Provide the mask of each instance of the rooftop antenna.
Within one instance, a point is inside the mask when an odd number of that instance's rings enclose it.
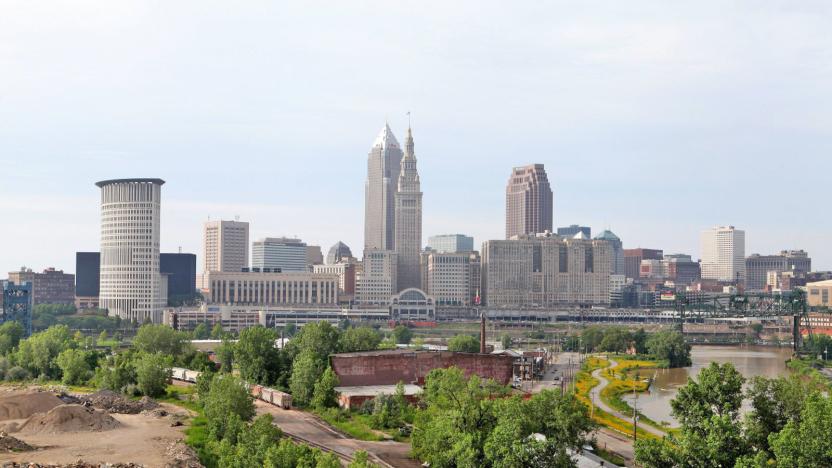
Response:
[[[408,128],[412,127],[411,126],[411,113],[409,110],[406,114],[408,118]]]
[[[182,248],[180,245],[178,248],[178,253],[181,254],[182,252]]]
[[[240,217],[238,216],[240,215],[235,215],[235,222],[238,222]]]

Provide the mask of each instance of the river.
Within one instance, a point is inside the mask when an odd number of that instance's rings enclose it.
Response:
[[[653,382],[648,393],[638,394],[637,403],[639,411],[656,422],[666,421],[673,426],[678,426],[671,414],[670,402],[676,395],[678,388],[686,384],[688,377],[696,376],[702,368],[706,367],[712,362],[724,363],[729,362],[746,378],[757,376],[775,377],[787,375],[789,371],[786,364],[792,353],[790,348],[783,348],[756,346],[693,346],[691,353],[692,367],[672,369],[659,369],[652,372]],[[623,398],[632,406],[633,396]],[[641,371],[642,378],[651,375],[648,371]]]

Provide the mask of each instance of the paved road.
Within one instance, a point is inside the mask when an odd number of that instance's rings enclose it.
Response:
[[[599,380],[600,384],[594,387],[590,391],[590,396],[595,405],[602,409],[602,410],[615,416],[616,417],[626,421],[632,421],[632,414],[625,414],[609,406],[601,399],[600,394],[603,389],[609,385],[609,381],[601,375],[604,368],[592,371],[592,376]],[[667,434],[665,432],[645,424],[640,426],[644,430],[659,437],[663,437]],[[610,367],[614,367],[617,366],[617,362],[611,359],[609,359]]]
[[[392,467],[416,468],[422,465],[408,456],[411,449],[409,444],[391,441],[377,442],[361,441],[346,437],[333,429],[309,413],[295,410],[285,410],[268,404],[259,400],[255,400],[257,414],[270,413],[274,418],[274,422],[286,434],[323,447],[346,457],[352,457],[357,450],[365,450],[376,462],[381,461]]]

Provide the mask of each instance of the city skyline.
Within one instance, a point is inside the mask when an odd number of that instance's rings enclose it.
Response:
[[[699,232],[712,226],[730,224],[747,231],[746,255],[802,248],[812,255],[814,269],[832,269],[828,240],[832,221],[814,215],[811,201],[820,199],[829,169],[830,71],[823,53],[832,43],[825,26],[832,15],[830,5],[795,6],[783,1],[763,6],[721,5],[719,10],[681,5],[642,9],[612,3],[600,11],[576,5],[555,15],[536,11],[543,6],[509,10],[487,3],[475,19],[466,14],[472,4],[443,6],[447,21],[405,7],[373,8],[382,20],[341,5],[313,18],[297,8],[236,8],[233,12],[201,7],[197,22],[183,21],[194,14],[191,7],[179,6],[164,10],[113,5],[57,5],[47,13],[25,3],[1,8],[19,20],[5,24],[0,36],[9,46],[0,56],[6,72],[0,78],[0,161],[8,175],[0,189],[0,206],[9,220],[0,232],[3,248],[0,267],[12,272],[24,264],[38,271],[50,266],[73,273],[75,252],[98,250],[98,198],[92,182],[119,177],[160,177],[167,181],[161,215],[161,251],[201,253],[201,225],[207,218],[250,221],[251,237],[296,236],[325,249],[340,240],[361,252],[366,150],[386,116],[401,135],[409,110],[420,141],[419,169],[425,178],[423,242],[431,235],[458,232],[474,236],[476,244],[503,237],[505,175],[512,166],[544,163],[555,195],[555,227],[577,224],[615,231],[626,248],[659,248],[700,257]],[[193,58],[204,46],[220,52],[251,48],[252,54],[223,55],[224,65],[212,74],[214,64]],[[383,19],[407,15],[410,19],[402,30],[390,30]],[[89,16],[82,26],[59,22],[69,13]],[[520,26],[524,34],[505,37],[497,26]],[[389,75],[377,74],[377,57],[388,59]],[[171,26],[191,23],[193,40]],[[305,38],[284,45],[283,34]],[[315,55],[314,63],[304,60],[302,51]],[[734,27],[744,17],[754,17],[741,28]]]

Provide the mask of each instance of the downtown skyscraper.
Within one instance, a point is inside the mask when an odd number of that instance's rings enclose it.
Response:
[[[422,242],[422,193],[420,189],[420,179],[417,168],[417,162],[414,151],[414,142],[411,129],[409,126],[406,140],[404,156],[400,163],[401,168],[397,185],[397,192],[395,196],[395,249],[397,253],[398,277],[398,287],[399,291],[409,288],[421,288],[420,259],[420,254]]]
[[[526,166],[513,168],[506,190],[506,239],[521,235],[532,235],[552,230],[553,222],[553,195],[543,164],[534,164]]]
[[[402,151],[389,125],[385,125],[375,140],[368,156],[368,164],[367,177],[365,185],[365,221],[364,244],[365,250],[393,250],[395,242],[395,195],[398,190],[398,180],[401,170]]]

